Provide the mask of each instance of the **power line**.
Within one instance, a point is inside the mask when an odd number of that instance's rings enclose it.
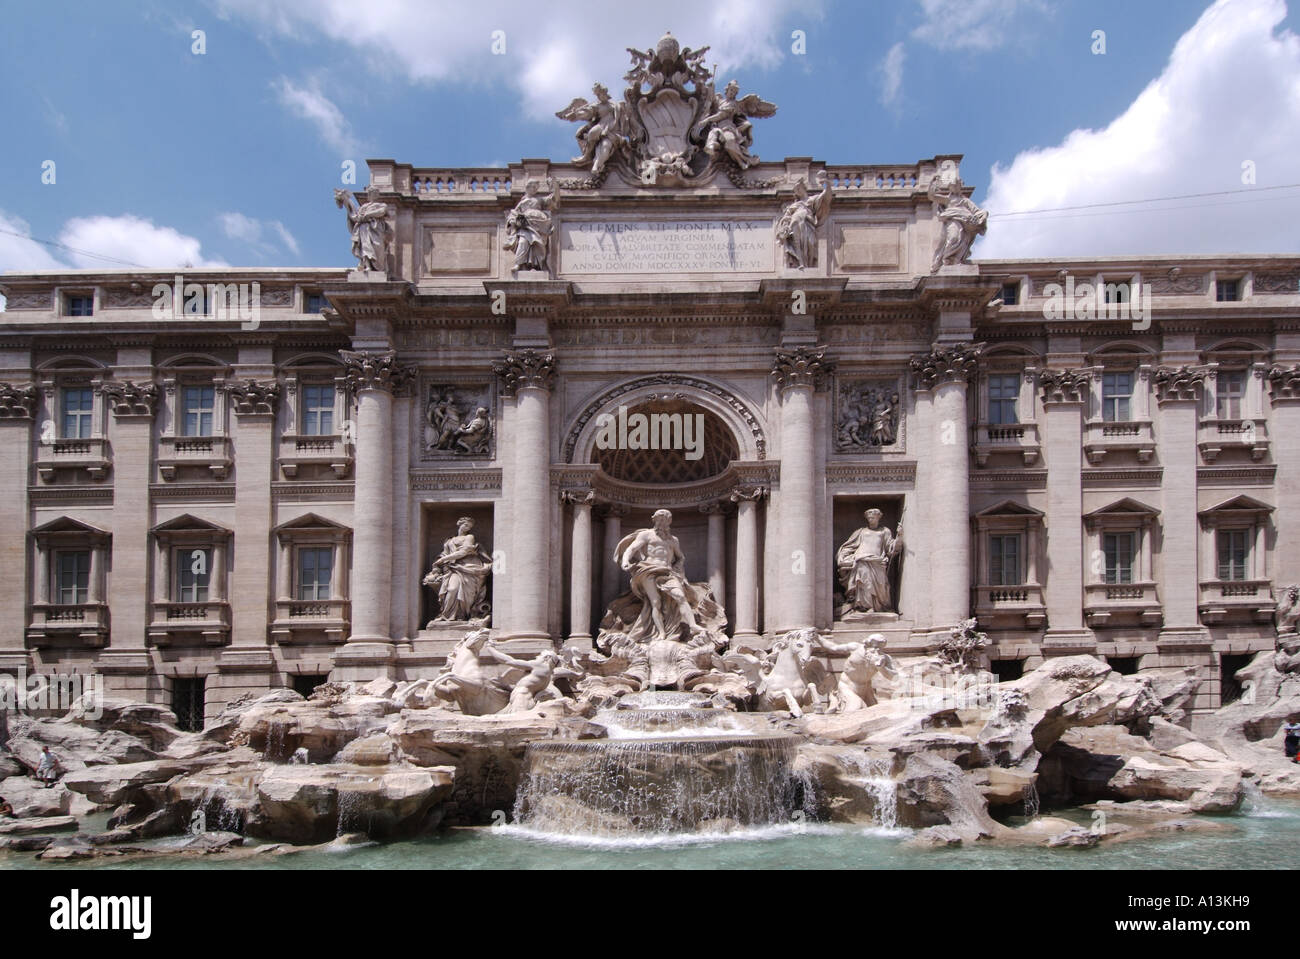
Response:
[[[1235,195],[1268,191],[1300,188],[1300,183],[1262,187],[1253,187],[1237,190],[1207,192],[1142,199],[1096,203],[1035,210],[991,213],[990,218],[1000,218],[1024,216],[1035,216],[1043,214],[1108,207],[1135,205],[1139,204]]]
[[[65,250],[98,260],[115,263],[140,269],[150,269],[140,264],[114,257],[72,247],[56,241],[46,240],[6,229],[0,228],[0,233],[9,235]]]

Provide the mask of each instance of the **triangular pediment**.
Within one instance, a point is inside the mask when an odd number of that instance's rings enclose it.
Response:
[[[1272,512],[1274,507],[1243,494],[1201,511],[1201,515],[1238,512],[1244,514],[1255,514]]]
[[[341,530],[350,529],[344,525],[320,516],[314,513],[309,513],[288,521],[275,528],[276,533],[298,530],[320,529]]]
[[[224,533],[230,533],[228,529],[204,519],[189,514],[185,514],[157,525],[152,529],[153,533],[189,531],[208,531]]]
[[[1044,513],[1027,505],[1010,500],[1005,500],[978,512],[976,516],[980,518],[1012,516],[1017,516],[1043,518]]]
[[[1090,519],[1128,514],[1138,517],[1147,517],[1159,515],[1159,510],[1130,498],[1125,498],[1086,514],[1084,519]]]
[[[32,530],[35,535],[59,533],[81,533],[89,536],[104,537],[109,535],[108,531],[69,517],[60,517]]]

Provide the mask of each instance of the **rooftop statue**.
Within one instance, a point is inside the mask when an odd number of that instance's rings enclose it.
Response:
[[[558,118],[576,122],[585,120],[585,125],[575,134],[583,152],[572,161],[577,166],[591,165],[593,176],[600,176],[609,160],[617,152],[630,147],[628,113],[628,105],[624,102],[614,101],[604,85],[597,83],[592,88],[597,100],[589,103],[585,98],[576,98],[565,108],[555,113]]]
[[[525,195],[507,215],[505,249],[514,251],[516,271],[546,271],[550,237],[553,227],[553,215],[559,208],[559,193],[552,180],[550,192],[542,194],[537,180],[530,179],[525,186]]]
[[[390,222],[388,205],[378,200],[378,189],[372,184],[366,191],[367,202],[358,206],[354,193],[344,189],[336,189],[334,193],[336,204],[347,212],[348,225],[352,242],[352,255],[358,259],[358,271],[387,273],[389,246],[393,237],[393,228]]]
[[[784,209],[776,227],[776,238],[782,244],[786,267],[801,269],[817,265],[817,229],[829,213],[831,198],[831,191],[824,171],[819,171],[816,180],[822,191],[814,197],[809,197],[807,187],[802,178],[797,180],[794,187],[795,197]]]
[[[743,171],[759,163],[759,158],[749,152],[752,142],[752,124],[748,117],[764,118],[775,114],[777,107],[753,94],[740,98],[738,83],[734,79],[727,84],[721,97],[709,89],[713,99],[711,111],[691,133],[696,136],[704,136],[704,152],[716,159],[725,154]]]
[[[943,160],[929,185],[928,194],[936,206],[941,231],[931,266],[931,273],[937,272],[941,266],[969,263],[971,246],[977,237],[984,234],[987,228],[988,212],[980,208],[966,196],[956,163],[952,160]]]

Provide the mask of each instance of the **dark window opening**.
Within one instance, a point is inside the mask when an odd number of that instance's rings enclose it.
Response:
[[[1236,680],[1234,674],[1249,664],[1254,657],[1254,654],[1220,654],[1221,706],[1237,701],[1243,694],[1242,684]]]
[[[1112,670],[1121,675],[1133,675],[1137,674],[1138,670],[1139,657],[1107,657],[1106,660]]]
[[[205,677],[179,678],[173,680],[172,701],[172,710],[177,717],[179,729],[190,732],[201,732],[204,726],[205,698]]]
[[[1232,280],[1220,280],[1216,282],[1216,301],[1221,302],[1234,302],[1239,300],[1239,282],[1234,279]]]
[[[303,312],[309,314],[322,312],[328,304],[326,298],[320,294],[310,293],[303,296]]]
[[[66,315],[71,316],[93,316],[93,295],[69,295],[66,299],[66,306],[67,310]]]
[[[1018,301],[1019,283],[1007,283],[1002,286],[1001,293],[1001,298],[1005,306],[1017,305]]]
[[[1024,659],[1019,659],[991,660],[991,670],[1000,682],[1008,682],[1020,679],[1024,673]]]
[[[305,698],[309,698],[314,690],[328,681],[328,676],[324,674],[302,674],[293,676],[292,689]]]

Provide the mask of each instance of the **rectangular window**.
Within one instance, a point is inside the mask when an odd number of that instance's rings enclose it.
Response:
[[[1016,535],[992,535],[990,539],[990,585],[1008,586],[1022,584],[1020,562],[1020,537]]]
[[[1217,414],[1220,419],[1239,420],[1242,415],[1242,400],[1245,392],[1246,374],[1242,371],[1219,372],[1216,381],[1216,406]]]
[[[1221,302],[1234,302],[1239,300],[1239,280],[1231,279],[1233,280],[1220,280],[1216,281],[1216,301]]]
[[[183,731],[198,732],[204,728],[205,714],[205,677],[181,678],[172,679],[172,710],[177,718],[177,727]]]
[[[1102,412],[1103,420],[1109,422],[1126,422],[1130,420],[1130,403],[1133,387],[1133,374],[1129,372],[1103,373],[1102,396]]]
[[[90,572],[90,552],[86,550],[60,552],[56,556],[56,577],[57,603],[63,605],[75,605],[88,603]]]
[[[330,385],[308,385],[303,387],[302,435],[324,436],[333,434],[332,421],[335,398],[335,388]]]
[[[1003,304],[1008,306],[1017,305],[1018,301],[1019,283],[1007,283],[1002,286],[1001,293],[1001,297]]]
[[[62,392],[62,439],[83,439],[90,438],[92,434],[93,393],[90,388],[64,388]]]
[[[1243,529],[1219,530],[1217,534],[1218,560],[1218,576],[1221,581],[1242,581],[1248,579],[1247,566],[1249,530]]]
[[[182,394],[183,436],[213,436],[213,414],[215,407],[215,388],[210,386],[193,386],[184,388]]]
[[[1017,404],[1020,388],[1020,378],[1018,374],[1001,374],[989,376],[989,423],[998,425],[1007,424],[1014,424],[1018,422]]]
[[[1103,535],[1103,550],[1105,558],[1105,584],[1128,584],[1133,582],[1133,566],[1136,549],[1136,533],[1132,532],[1108,533]]]
[[[326,298],[320,294],[312,293],[303,295],[303,312],[309,314],[322,312],[327,305]]]
[[[207,548],[186,548],[176,549],[175,560],[177,572],[177,601],[183,603],[202,603],[209,601],[209,587],[211,575],[212,550]]]
[[[333,549],[329,547],[306,547],[298,549],[298,600],[324,600],[329,598],[333,561]]]
[[[1117,282],[1111,281],[1104,283],[1103,289],[1104,295],[1104,303],[1109,304],[1121,304],[1128,303],[1131,298],[1131,291],[1129,282]]]
[[[66,297],[66,316],[93,316],[93,295],[85,294],[71,294]]]

